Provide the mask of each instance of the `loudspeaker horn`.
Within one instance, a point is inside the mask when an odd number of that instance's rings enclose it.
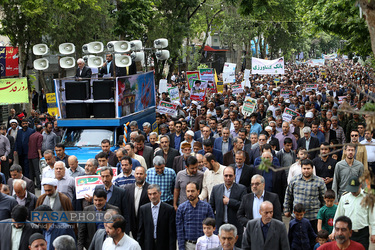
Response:
[[[157,60],[167,60],[169,58],[170,54],[171,53],[167,50],[160,50],[155,53]]]
[[[138,40],[134,40],[130,42],[130,46],[132,51],[136,51],[141,50],[143,46],[142,45],[142,41]]]
[[[168,47],[168,40],[163,38],[161,38],[154,41],[154,47],[158,49],[160,49]]]
[[[64,58],[60,58],[59,64],[60,62],[60,67],[65,69],[75,67],[75,58],[73,57],[62,57]]]
[[[127,41],[117,41],[114,45],[114,51],[118,53],[125,53],[130,51],[131,46],[129,42]]]
[[[131,54],[131,59],[136,62],[143,61],[144,59],[144,52],[134,52],[132,53]]]
[[[42,58],[34,60],[33,65],[35,70],[44,70],[48,68],[49,66],[49,62],[48,60],[44,58]]]
[[[88,64],[87,62],[88,67],[93,68],[97,68],[102,66],[104,61],[102,57],[98,56],[94,56],[92,57],[88,57]]]
[[[44,55],[48,53],[48,49],[49,50],[47,45],[45,44],[37,44],[33,46],[33,54],[36,55]]]
[[[88,53],[88,44],[84,44],[82,47],[82,52],[84,53]]]
[[[131,65],[132,63],[132,58],[130,56],[126,55],[124,55],[116,54],[115,57],[115,65],[118,67],[127,67]]]
[[[91,42],[87,44],[87,47],[88,53],[94,53],[94,54],[103,52],[104,48],[104,46],[102,42]]]
[[[74,53],[75,53],[75,45],[72,43],[64,43],[59,45],[59,53],[64,55],[68,55]]]

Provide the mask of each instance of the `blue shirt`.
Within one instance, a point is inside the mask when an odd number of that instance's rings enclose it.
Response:
[[[148,168],[147,173],[146,182],[150,184],[157,184],[160,186],[161,192],[161,202],[165,202],[173,200],[173,195],[176,176],[176,174],[174,170],[170,168],[165,167],[163,173],[160,175],[157,174],[154,167],[149,169]]]
[[[321,143],[325,142],[325,138],[324,134],[320,131],[318,131],[316,136],[313,132],[311,132],[311,136],[319,139],[320,144]]]
[[[181,204],[178,208],[176,214],[176,227],[178,244],[179,250],[185,250],[185,240],[197,241],[200,236],[204,235],[203,231],[202,222],[207,217],[215,218],[213,211],[209,203],[199,200],[194,208],[191,204],[190,201],[186,201]]]
[[[180,150],[180,145],[182,138],[182,132],[179,136],[175,135],[174,142],[174,147],[176,150]]]
[[[250,134],[253,133],[257,133],[258,135],[262,132],[262,128],[260,124],[258,123],[254,123],[256,124],[251,124]]]
[[[290,221],[289,228],[288,236],[291,249],[310,249],[310,239],[314,239],[317,237],[308,219],[304,218],[300,219],[302,220],[293,219]]]
[[[102,222],[95,222],[97,231],[99,229],[104,229],[104,223]],[[97,213],[96,213],[97,221],[101,221],[99,220],[103,218],[100,217],[101,212]],[[103,206],[102,211],[105,211],[106,209],[106,205],[104,205],[104,208]],[[98,211],[97,209],[94,205],[95,212],[99,212]]]
[[[126,176],[122,173],[117,177],[114,183],[114,185],[118,186],[118,187],[128,184],[135,183],[135,181],[134,170],[132,170],[131,174],[128,176]]]
[[[235,172],[235,182],[238,183],[239,183],[240,178],[242,173],[243,168],[243,164],[240,168],[236,165]]]
[[[262,220],[260,220],[261,224],[262,232],[264,240],[265,243],[267,236],[270,225],[270,223],[266,224],[263,224]]]
[[[264,190],[263,192],[260,198],[259,198],[254,194],[253,206],[252,210],[253,208],[253,219],[260,218],[261,218],[260,211],[259,213],[260,209],[260,206],[261,204],[264,200],[264,192],[265,194]]]
[[[105,190],[107,189],[104,190],[107,192],[107,203],[109,201],[113,193],[113,186],[112,184],[109,190]]]
[[[136,167],[141,166],[140,162],[136,159],[132,158],[131,161],[132,159],[132,170],[135,170]],[[118,174],[122,173],[121,161],[117,163],[117,166],[116,164]]]

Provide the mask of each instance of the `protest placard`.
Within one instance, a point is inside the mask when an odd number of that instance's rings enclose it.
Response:
[[[248,116],[250,116],[255,110],[257,102],[257,100],[248,96],[246,96],[242,107],[242,111],[243,115]]]
[[[168,91],[170,99],[172,103],[176,101],[179,102],[180,102],[179,90],[178,87],[174,87],[172,88],[168,88]]]
[[[344,98],[346,98],[346,96],[338,96],[338,103],[341,104],[342,104]]]
[[[200,76],[200,80],[208,82],[207,83],[207,88],[206,92],[210,94],[213,93],[217,93],[217,88],[215,82],[215,77],[214,70],[212,69],[200,69],[199,72]]]
[[[157,108],[157,112],[165,114],[173,115],[172,116],[176,114],[177,109],[177,105],[169,102],[161,101],[160,102]]]
[[[319,66],[324,66],[325,64],[325,63],[324,59],[311,59],[306,62],[308,66],[313,67],[317,66],[321,67]]]
[[[234,83],[236,81],[235,76],[235,74],[236,64],[232,63],[227,63],[227,61],[224,65],[223,70],[223,75],[222,73],[223,79],[223,83]]]
[[[281,89],[280,94],[280,95],[286,99],[289,98],[290,94],[292,94],[292,91],[290,90],[285,89]]]
[[[268,74],[283,74],[285,73],[284,66],[284,59],[283,57],[273,60],[268,60],[252,57],[252,74],[262,74],[260,75]]]
[[[162,92],[167,92],[167,80],[165,79],[160,79],[159,82],[159,94],[164,93]]]
[[[84,176],[80,176],[75,178],[76,200],[77,199],[81,199],[85,198],[86,195],[92,196],[96,186],[104,183],[102,181],[100,175],[86,175]]]
[[[290,122],[291,121],[293,116],[300,116],[300,114],[299,113],[294,111],[294,110],[287,108],[286,109],[285,107],[284,112],[282,115],[283,120],[286,121]]]
[[[220,93],[224,92],[223,91],[224,86],[223,85],[223,81],[217,81],[216,83],[217,87],[217,91]]]
[[[308,92],[312,90],[317,90],[318,86],[317,84],[306,84],[306,88],[305,86],[306,92]]]
[[[186,73],[186,77],[188,85],[188,88],[190,91],[193,86],[195,80],[199,80],[200,78],[199,71],[187,71]]]
[[[232,93],[233,94],[238,94],[243,92],[245,90],[243,89],[241,84],[233,84],[231,85]]]
[[[113,176],[113,180],[111,181],[114,181],[117,177],[117,168],[113,167],[112,168]],[[101,171],[101,169],[103,168],[99,167],[96,172],[97,175],[100,175]]]

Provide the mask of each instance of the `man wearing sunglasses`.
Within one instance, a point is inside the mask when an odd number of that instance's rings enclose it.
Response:
[[[364,170],[368,170],[368,166],[367,151],[365,146],[356,146],[355,155],[354,153],[354,158],[362,163],[364,167]],[[350,136],[350,143],[357,144],[355,145],[360,145],[359,141],[359,137],[360,135],[358,130],[355,129],[351,131]],[[344,152],[342,158],[342,160],[346,158],[345,151]]]

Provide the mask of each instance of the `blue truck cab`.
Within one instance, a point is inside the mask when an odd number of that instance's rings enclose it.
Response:
[[[114,80],[102,79],[89,79],[86,81],[76,81],[69,79],[59,79],[55,80],[55,85],[56,105],[59,111],[60,116],[57,120],[58,126],[65,129],[61,142],[65,145],[65,154],[76,156],[81,167],[84,167],[88,159],[93,158],[101,151],[101,141],[107,138],[110,142],[111,151],[115,151],[124,141],[118,142],[120,135],[124,135],[124,125],[132,121],[137,121],[139,129],[144,122],[149,122],[154,128],[156,116],[155,109],[156,105],[155,96],[155,85],[153,72],[149,72],[123,77],[119,77]],[[45,159],[41,159],[40,166],[42,170],[46,165]],[[76,91],[84,92],[82,99]],[[74,88],[73,91],[68,88]],[[129,132],[131,128],[127,128]]]

